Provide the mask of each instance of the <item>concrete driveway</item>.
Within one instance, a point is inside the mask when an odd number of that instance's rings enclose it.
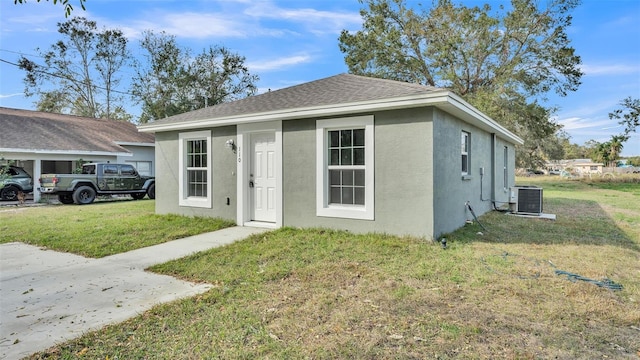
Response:
[[[147,267],[211,248],[222,246],[267,230],[247,227],[233,227],[99,259],[91,259],[71,254],[52,251],[21,243],[0,244],[0,359],[17,359],[48,348],[58,343],[75,338],[88,331],[98,329],[108,324],[120,322],[143,312],[158,304],[206,292],[211,286],[207,284],[197,284],[143,271]]]

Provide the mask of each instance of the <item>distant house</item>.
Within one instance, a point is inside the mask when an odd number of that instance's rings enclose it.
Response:
[[[15,161],[32,175],[34,182],[34,187],[38,187],[37,180],[42,173],[72,173],[79,161],[131,163],[144,175],[151,175],[155,174],[154,157],[154,134],[140,133],[135,126],[129,122],[90,118],[0,107],[0,159]],[[39,191],[34,191],[34,202],[39,200]]]
[[[603,174],[604,163],[595,163],[590,159],[571,159],[569,160],[561,160],[546,164],[547,169],[552,170],[562,170],[567,171],[571,173],[575,173],[584,175],[591,174]]]
[[[578,159],[568,163],[568,167],[573,168],[577,172],[583,174],[602,174],[604,165],[603,163],[595,163],[588,159]]]
[[[443,89],[401,82],[343,74],[178,115],[139,126],[140,131],[155,133],[157,182],[156,212],[216,217],[234,220],[241,226],[292,227],[325,227],[360,232],[378,232],[434,238],[460,227],[471,217],[467,204],[479,215],[492,209],[492,201],[508,202],[508,188],[515,183],[515,144],[523,144],[522,140],[451,92]]]

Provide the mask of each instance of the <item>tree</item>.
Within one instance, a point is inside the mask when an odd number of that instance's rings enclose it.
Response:
[[[561,135],[561,143],[563,148],[564,154],[562,158],[565,159],[585,159],[590,157],[591,150],[585,146],[581,146],[570,142],[570,139],[568,135],[564,134],[565,135]]]
[[[552,0],[543,7],[533,0],[512,0],[510,11],[501,6],[495,14],[489,5],[474,7],[455,5],[449,0],[435,0],[431,9],[419,11],[407,7],[403,0],[362,0],[369,8],[361,10],[363,29],[354,33],[343,30],[339,38],[339,48],[345,55],[345,61],[352,73],[449,88],[470,103],[525,139],[526,144],[518,153],[532,156],[544,148],[542,142],[561,128],[549,120],[549,115],[556,109],[543,107],[537,100],[546,100],[546,94],[552,90],[562,96],[578,88],[582,74],[579,67],[581,61],[571,46],[566,30],[571,24],[570,11],[578,5],[578,0]],[[521,159],[521,163],[541,163],[541,156],[528,159]]]
[[[627,160],[627,164],[636,167],[640,167],[640,156],[635,156],[633,157],[629,157]]]
[[[74,9],[69,0],[53,0],[53,4],[55,5],[59,2],[64,6],[65,16],[66,17],[68,17]],[[86,9],[84,4],[86,0],[78,0],[78,1],[80,5],[83,10],[87,10]],[[22,4],[27,3],[27,0],[14,0],[14,4]],[[41,0],[37,0],[38,4]],[[50,0],[46,0],[47,2]]]
[[[136,62],[136,73],[132,85],[132,92],[135,100],[142,104],[141,124],[177,114],[253,95],[257,89],[255,83],[259,78],[255,75],[251,75],[244,64],[245,58],[223,47],[212,46],[193,58],[189,50],[179,47],[174,37],[163,32],[159,34],[148,31],[144,33],[141,45],[146,52],[146,63]]]
[[[640,123],[640,99],[635,99],[628,97],[620,102],[621,108],[615,110],[609,114],[609,118],[613,120],[617,120],[619,124],[625,127],[622,133],[618,135],[613,135],[609,141],[603,143],[599,143],[592,141],[596,145],[592,147],[591,155],[593,160],[602,162],[607,166],[615,166],[617,161],[620,157],[625,142],[630,138],[630,133],[635,132]]]
[[[96,118],[98,117],[113,118],[112,109],[120,105],[121,97],[117,96],[115,88],[119,82],[118,72],[127,62],[129,58],[126,39],[120,30],[98,30],[95,22],[81,17],[77,17],[62,23],[58,23],[58,31],[65,38],[57,42],[46,52],[36,50],[44,59],[45,65],[39,65],[23,56],[19,61],[20,68],[26,71],[25,81],[25,94],[29,96],[38,95],[37,107],[41,110],[52,111]]]
[[[640,99],[634,99],[629,97],[619,102],[622,108],[614,110],[613,112],[609,113],[609,118],[613,120],[617,120],[619,124],[625,126],[622,136],[628,136],[637,129],[640,124]],[[625,141],[629,139],[627,138]]]
[[[607,167],[616,166],[617,161],[620,157],[620,152],[621,154],[623,147],[623,143],[629,138],[623,135],[613,135],[609,141],[602,143],[591,141],[592,145],[591,150],[591,159],[596,162],[602,162]]]

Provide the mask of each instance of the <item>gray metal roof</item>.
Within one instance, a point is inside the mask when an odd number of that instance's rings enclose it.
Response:
[[[318,107],[400,97],[447,90],[434,87],[383,79],[373,78],[348,74],[340,74],[334,76],[294,86],[273,91],[231,102],[220,104],[154,121],[152,124],[166,124],[185,121],[192,121],[221,118],[301,108]]]
[[[90,118],[68,115],[0,107],[0,150],[5,149],[32,151],[69,151],[125,153],[129,151],[117,143],[129,143],[154,144],[155,139],[153,134],[139,132],[134,124],[124,121]]]

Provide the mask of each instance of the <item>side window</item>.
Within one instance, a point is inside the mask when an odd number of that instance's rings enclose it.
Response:
[[[82,174],[95,174],[95,165],[84,165],[82,169]]]
[[[103,168],[103,174],[106,175],[117,175],[118,173],[117,165],[104,165]]]
[[[461,165],[462,175],[468,175],[470,168],[470,133],[462,131],[461,136]]]
[[[121,175],[132,176],[136,175],[136,172],[134,167],[130,165],[122,165],[121,168]]]
[[[508,188],[508,183],[509,185],[508,178],[508,147],[504,145],[503,154],[503,188],[506,189]]]

